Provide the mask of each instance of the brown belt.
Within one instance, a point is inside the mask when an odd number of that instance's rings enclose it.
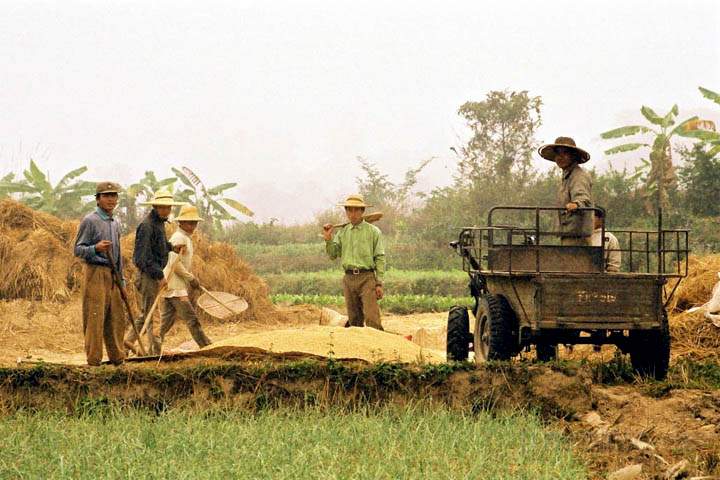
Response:
[[[373,272],[376,270],[372,269],[363,269],[353,268],[355,269],[351,269],[345,270],[345,274],[355,275],[368,272]]]

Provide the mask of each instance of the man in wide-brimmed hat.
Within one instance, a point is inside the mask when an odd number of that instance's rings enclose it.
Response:
[[[163,342],[166,334],[174,324],[177,316],[184,320],[194,340],[201,348],[210,344],[210,340],[204,332],[189,297],[189,288],[199,288],[199,283],[191,271],[192,261],[194,250],[192,236],[202,218],[198,214],[197,206],[189,205],[184,205],[175,220],[178,224],[178,229],[169,239],[173,247],[183,247],[181,253],[170,252],[168,262],[164,270],[164,276],[167,280],[167,290],[163,295],[160,336],[160,341]],[[179,255],[179,261],[174,259]]]
[[[578,211],[579,208],[593,208],[592,189],[592,183],[590,175],[579,165],[588,161],[590,157],[588,152],[576,146],[575,141],[569,137],[558,137],[553,144],[544,145],[537,150],[540,156],[555,163],[563,171],[561,183],[557,198],[557,204],[564,209],[559,215],[561,245],[590,246],[593,229],[593,211]]]
[[[363,219],[365,208],[371,206],[366,204],[361,195],[351,195],[337,206],[344,207],[349,223],[340,229],[334,237],[332,236],[333,224],[323,225],[323,234],[326,244],[326,251],[331,259],[341,258],[342,267],[345,271],[343,286],[345,300],[350,326],[366,326],[382,330],[378,300],[384,296],[383,279],[385,271],[385,251],[381,230]]]
[[[163,271],[168,261],[168,254],[174,247],[168,242],[165,231],[165,223],[170,215],[172,207],[185,205],[185,203],[174,201],[171,193],[164,190],[158,190],[150,201],[140,204],[153,207],[137,227],[136,232],[133,261],[140,272],[134,283],[139,293],[140,308],[143,314],[137,319],[136,327],[139,333],[142,329],[145,317],[150,310],[158,294],[167,284]],[[149,347],[149,354],[154,355],[159,354],[161,345],[159,339],[155,335],[153,325],[155,320],[151,319],[146,331]],[[136,334],[132,329],[125,341],[125,347],[130,348],[136,340]],[[176,253],[182,249],[178,245]]]
[[[110,259],[115,262],[115,269],[123,280],[123,265],[120,248],[120,238],[118,221],[113,217],[113,212],[117,205],[120,186],[115,182],[105,181],[96,184],[96,210],[84,217],[79,226],[74,248],[74,254],[85,262],[82,310],[85,351],[88,364],[94,366],[100,365],[103,354],[103,342],[110,362],[116,365],[122,364],[125,358],[125,352],[122,345],[126,322],[120,290],[113,280]]]

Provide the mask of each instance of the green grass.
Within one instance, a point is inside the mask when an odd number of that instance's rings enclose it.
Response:
[[[463,270],[445,271],[438,270],[432,271],[414,271],[390,269],[386,273],[384,281],[387,292],[394,294],[413,295],[453,296],[458,297],[468,295],[468,276]],[[315,295],[342,295],[342,278],[344,274],[340,268],[313,272],[290,272],[282,274],[266,274],[264,278],[270,287],[272,293],[277,293]]]
[[[471,305],[472,299],[468,296],[460,297],[418,295],[392,295],[387,295],[379,302],[381,310],[388,313],[404,314],[430,312],[441,312],[448,311],[453,305]],[[344,306],[344,297],[339,295],[309,295],[287,294],[275,294],[270,296],[273,303],[278,303],[295,305],[300,304],[311,304],[321,306]]]
[[[253,267],[255,271],[263,275],[274,273],[301,272],[314,272],[335,268],[340,269],[338,260],[332,261],[326,256],[324,243],[320,241],[316,243],[290,243],[274,245],[251,243],[233,243],[239,255]],[[445,245],[434,245],[418,243],[401,243],[391,239],[386,239],[386,247],[387,263],[390,268],[405,270],[457,270],[461,268],[462,263],[459,257]]]
[[[473,415],[450,411],[444,408],[396,407],[372,411],[266,410],[256,414],[214,411],[198,412],[172,411],[158,416],[137,411],[96,413],[80,417],[43,414],[18,414],[0,419],[0,478],[147,479],[283,478],[304,479],[474,478],[493,479],[587,479],[587,471],[560,434],[545,430],[539,420],[531,415],[491,415],[483,412]]]

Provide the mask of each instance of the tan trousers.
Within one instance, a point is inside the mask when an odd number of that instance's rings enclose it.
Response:
[[[122,363],[125,359],[125,354],[122,345],[126,323],[125,314],[119,288],[113,283],[111,268],[86,264],[85,269],[85,281],[82,295],[83,301],[82,305],[83,327],[87,364],[95,366],[100,365],[102,360],[104,343],[110,362],[117,365]]]
[[[376,280],[374,272],[364,272],[357,274],[345,274],[343,281],[343,287],[346,307],[349,319],[349,326],[368,326],[379,330],[383,330],[380,318],[380,312],[375,291]]]
[[[592,246],[591,237],[561,237],[561,246]]]
[[[205,347],[211,343],[210,339],[205,335],[193,306],[187,298],[172,297],[163,299],[162,320],[160,332],[160,341],[163,342],[166,334],[174,324],[178,316],[184,320],[193,338],[200,348]]]
[[[139,294],[138,302],[141,314],[135,321],[137,331],[140,332],[144,324],[145,317],[150,310],[159,291],[159,281],[154,279],[142,272],[134,283]],[[160,339],[155,335],[154,329],[155,325],[159,325],[159,322],[155,323],[155,318],[159,315],[157,307],[148,325],[146,332],[147,339],[146,348],[149,348],[148,355],[160,355]],[[132,328],[126,339],[127,342],[134,343],[137,339],[135,332]]]

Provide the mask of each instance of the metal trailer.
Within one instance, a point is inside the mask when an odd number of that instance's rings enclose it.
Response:
[[[539,360],[546,361],[555,358],[558,344],[614,344],[624,353],[630,353],[632,365],[640,374],[664,378],[668,370],[670,354],[670,338],[666,308],[682,279],[687,276],[688,230],[663,229],[661,211],[658,216],[657,230],[612,230],[619,238],[623,263],[621,272],[606,272],[606,260],[610,251],[602,241],[600,246],[564,246],[559,244],[559,233],[543,225],[557,225],[555,217],[563,208],[531,206],[496,206],[488,212],[487,227],[462,228],[458,240],[450,244],[463,259],[463,269],[470,275],[469,289],[474,301],[472,311],[475,321],[471,332],[469,316],[465,307],[453,307],[448,318],[447,352],[449,360],[467,360],[472,345],[477,363],[489,360],[508,360],[534,345]],[[495,217],[502,214],[518,214],[525,219],[518,225],[497,224]],[[578,209],[578,212],[597,209]],[[606,233],[603,226],[601,239]]]

